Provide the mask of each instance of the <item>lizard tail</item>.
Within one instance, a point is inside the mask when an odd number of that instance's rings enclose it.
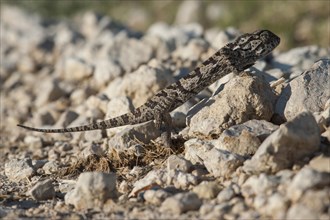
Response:
[[[55,129],[39,128],[31,127],[20,124],[16,125],[25,129],[34,131],[38,132],[51,133],[58,133],[77,132],[106,129],[111,128],[123,126],[125,125],[141,123],[152,120],[153,119],[153,115],[148,115],[150,114],[145,115],[141,114],[141,108],[140,110],[139,108],[134,111],[120,116],[102,121],[84,125],[74,127],[64,128]]]

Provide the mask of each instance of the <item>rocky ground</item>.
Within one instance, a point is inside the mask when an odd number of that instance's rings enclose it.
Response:
[[[17,127],[17,123],[42,127],[61,127],[78,125],[117,116],[141,105],[158,91],[186,74],[230,40],[241,34],[236,28],[204,30],[199,24],[172,26],[156,22],[144,33],[139,33],[115,22],[110,18],[88,13],[79,16],[73,21],[45,21],[36,16],[29,15],[15,8],[1,7],[1,82],[0,217],[7,219],[35,217],[40,218],[83,219],[89,218],[216,219],[329,219],[330,209],[329,193],[330,185],[330,102],[329,49],[311,45],[282,52],[277,51],[238,76],[228,75],[206,89],[173,112],[173,148],[164,148],[159,138],[160,134],[153,122],[111,129],[71,134],[46,134],[27,131]]]

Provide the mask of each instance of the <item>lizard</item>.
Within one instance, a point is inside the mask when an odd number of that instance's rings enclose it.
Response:
[[[244,34],[238,37],[233,41],[228,43],[192,71],[182,78],[166,87],[157,93],[144,104],[130,112],[117,117],[112,118],[101,121],[79,126],[73,127],[54,129],[47,129],[30,127],[20,124],[16,125],[29,130],[40,132],[53,133],[78,132],[101,129],[107,129],[127,125],[132,125],[154,120],[157,129],[161,129],[162,124],[165,128],[164,136],[165,145],[171,146],[171,124],[172,120],[169,113],[184,103],[217,80],[230,73],[238,74],[248,68],[254,65],[257,60],[263,58],[279,45],[281,39],[269,30],[258,30],[251,33]]]

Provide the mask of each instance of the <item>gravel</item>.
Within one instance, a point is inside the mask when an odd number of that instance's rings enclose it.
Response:
[[[1,64],[0,71],[1,83],[0,213],[0,218],[9,219],[25,218],[110,219],[245,219],[327,219],[330,207],[329,193],[330,187],[330,101],[329,48],[308,46],[281,52],[276,51],[267,59],[258,61],[255,66],[236,76],[230,74],[208,88],[173,112],[173,149],[164,148],[159,141],[160,133],[153,122],[99,131],[70,134],[46,134],[27,131],[16,127],[17,123],[41,127],[57,127],[78,125],[117,116],[127,112],[144,103],[157,92],[187,73],[240,33],[237,29],[205,29],[198,23],[187,23],[186,17],[175,17],[176,25],[153,23],[145,33],[137,33],[107,17],[87,12],[74,21],[54,21],[50,23],[13,7],[5,6],[1,8]],[[180,9],[189,13],[199,10],[198,2],[185,1],[186,6]]]

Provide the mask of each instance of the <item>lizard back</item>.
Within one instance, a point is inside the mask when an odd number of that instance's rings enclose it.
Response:
[[[222,77],[232,72],[238,73],[253,65],[257,60],[263,58],[273,50],[280,42],[280,38],[270,31],[266,30],[261,30],[251,33],[243,34],[236,39],[219,50],[190,73],[176,82],[168,86],[157,93],[143,105],[133,111],[123,115],[113,118],[85,125],[73,127],[56,129],[47,129],[30,127],[19,124],[17,125],[21,127],[30,130],[39,132],[54,133],[76,132],[100,129],[106,129],[125,125],[143,123],[155,119],[159,115],[170,112],[213,83]]]

